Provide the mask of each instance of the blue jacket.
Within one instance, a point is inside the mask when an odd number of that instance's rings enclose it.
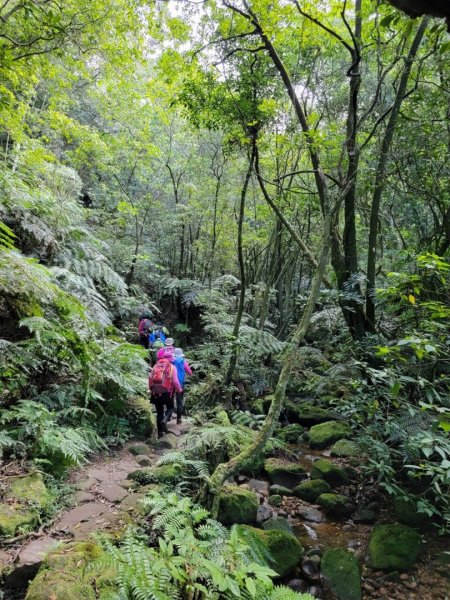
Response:
[[[149,343],[153,345],[157,338],[155,332],[152,332],[149,337]],[[165,334],[161,331],[160,330],[158,338],[164,343],[166,339],[166,338]]]
[[[178,379],[181,386],[184,387],[186,372],[191,376],[192,372],[187,362],[184,357],[174,357],[171,364],[174,364],[177,370]]]

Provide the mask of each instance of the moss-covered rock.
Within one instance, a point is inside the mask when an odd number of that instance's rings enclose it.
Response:
[[[333,411],[329,409],[314,405],[308,402],[306,402],[291,400],[287,400],[285,410],[289,420],[308,427],[325,422],[335,420],[338,415]]]
[[[319,479],[325,480],[327,482],[332,486],[338,486],[349,482],[349,478],[346,472],[332,462],[326,459],[319,459],[313,463],[313,464],[310,476],[312,480]]]
[[[236,486],[225,486],[220,495],[218,520],[225,525],[230,525],[235,523],[242,524],[254,523],[256,520],[256,516],[259,503],[258,498],[253,491],[244,489]]]
[[[295,536],[288,532],[274,529],[265,531],[251,527],[245,527],[262,541],[269,551],[272,558],[269,565],[277,572],[280,577],[284,577],[292,573],[300,561],[303,553],[303,549],[300,543]]]
[[[397,498],[394,503],[395,512],[399,522],[406,525],[419,528],[428,526],[430,523],[430,517],[424,513],[419,513],[414,501],[405,498]]]
[[[39,515],[37,510],[30,510],[21,506],[20,504],[0,504],[0,536],[12,537],[19,531],[31,531],[39,524]]]
[[[282,517],[271,517],[262,524],[262,529],[265,530],[272,530],[272,529],[286,532],[292,534],[294,533],[292,528],[288,520]]]
[[[417,531],[410,527],[398,524],[382,524],[374,527],[369,538],[368,549],[369,564],[371,568],[388,572],[408,570],[412,568],[421,550],[421,541],[420,536]]]
[[[331,549],[324,552],[321,562],[321,573],[327,585],[331,590],[336,600],[362,600],[362,594],[359,563],[353,554],[343,549]]]
[[[294,495],[308,502],[315,502],[318,497],[322,494],[329,492],[331,489],[330,485],[325,481],[319,478],[312,480],[306,481],[295,487],[293,491]]]
[[[133,432],[136,437],[144,439],[152,436],[156,429],[156,419],[149,401],[148,397],[140,396],[132,396],[127,398],[126,402],[127,418],[130,423]]]
[[[277,430],[275,436],[280,439],[287,443],[299,443],[304,432],[304,428],[300,425],[296,423],[293,423]]]
[[[181,465],[175,464],[171,464],[169,465],[164,465],[139,469],[136,470],[130,473],[127,478],[137,482],[141,485],[145,485],[153,483],[166,484],[172,484],[178,482],[182,475],[182,469]]]
[[[350,427],[345,423],[334,421],[328,421],[311,427],[309,434],[309,443],[311,448],[323,449],[328,447],[339,440],[347,437],[350,433]]]
[[[291,489],[297,485],[307,477],[305,470],[301,465],[285,461],[275,458],[268,458],[264,464],[264,469],[268,476],[272,484],[277,484],[285,487]]]
[[[3,480],[6,487],[6,491],[4,495],[5,499],[16,501],[22,504],[30,504],[39,509],[44,511],[48,509],[52,502],[52,496],[44,484],[42,473],[33,472],[21,477],[10,477]]]
[[[115,575],[114,569],[103,569],[87,568],[96,560],[101,557],[103,550],[93,542],[89,541],[81,544],[67,544],[55,551],[48,554],[37,576],[31,583],[26,596],[26,600],[95,600],[107,589],[113,590]]]
[[[358,449],[357,445],[353,442],[349,440],[342,439],[333,444],[330,450],[331,456],[342,457],[353,457],[358,455]]]
[[[276,484],[270,486],[269,490],[271,494],[272,495],[289,496],[293,495],[293,491],[287,487]]]
[[[282,502],[282,498],[281,496],[277,494],[274,494],[269,496],[268,501],[271,506],[277,507],[281,506]]]
[[[149,456],[153,453],[152,448],[145,444],[141,443],[137,444],[135,444],[129,447],[128,450],[130,453],[136,456],[143,455]]]
[[[326,514],[337,516],[348,516],[356,509],[348,497],[339,494],[329,493],[323,493],[316,499],[316,503],[322,507]]]

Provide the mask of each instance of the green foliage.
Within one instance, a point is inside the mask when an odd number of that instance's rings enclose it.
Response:
[[[248,536],[240,526],[234,526],[230,531],[216,521],[209,518],[207,511],[195,505],[187,498],[179,498],[174,494],[162,496],[154,492],[142,502],[151,519],[151,531],[160,535],[151,547],[146,539],[138,536],[130,529],[118,547],[107,541],[102,542],[108,554],[93,566],[112,567],[117,574],[115,581],[118,591],[113,593],[111,598],[137,600],[149,599],[156,600],[178,598],[219,599],[244,598],[248,600],[261,597],[279,600],[309,600],[311,596],[297,594],[285,588],[276,588],[270,579],[276,574],[267,565],[268,553],[256,536]]]

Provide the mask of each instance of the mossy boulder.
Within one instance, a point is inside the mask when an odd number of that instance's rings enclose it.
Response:
[[[358,455],[358,449],[357,445],[353,442],[345,439],[341,439],[334,444],[333,445],[330,450],[331,456],[340,457],[353,457]]]
[[[329,421],[335,420],[338,415],[332,410],[311,404],[307,402],[297,402],[294,400],[290,400],[286,402],[285,411],[289,420],[304,426],[310,427],[314,425]]]
[[[276,484],[270,486],[269,490],[271,495],[289,496],[293,496],[293,491],[287,487]]]
[[[350,433],[350,427],[345,423],[337,421],[329,421],[313,426],[309,431],[309,443],[311,448],[321,449],[326,448],[341,439],[348,437]]]
[[[109,568],[100,570],[90,567],[92,563],[103,555],[103,550],[93,542],[89,541],[81,544],[67,544],[48,554],[37,576],[30,585],[25,600],[84,600],[94,600],[107,590],[114,591],[115,570]]]
[[[20,504],[0,504],[0,536],[12,537],[19,531],[31,531],[39,524],[39,515],[37,510],[30,510],[21,506]]]
[[[325,481],[319,478],[312,480],[306,481],[295,487],[293,491],[294,495],[308,502],[314,503],[320,495],[331,491],[330,485]]]
[[[258,497],[253,491],[244,489],[236,486],[225,486],[222,490],[219,501],[219,511],[218,520],[225,525],[254,523],[256,520],[257,511],[259,504]]]
[[[394,503],[395,512],[398,520],[401,523],[412,527],[421,528],[430,525],[430,517],[424,513],[418,513],[415,502],[406,498],[397,498]]]
[[[145,485],[153,483],[164,484],[172,484],[176,483],[181,479],[182,473],[182,469],[181,465],[175,464],[167,464],[169,465],[164,465],[139,469],[129,473],[127,478],[137,482],[141,485]]]
[[[141,443],[139,444],[135,444],[129,447],[128,450],[130,453],[136,456],[144,455],[149,456],[153,453],[152,448],[145,444]]]
[[[262,530],[275,530],[284,531],[288,533],[293,534],[293,530],[288,520],[282,517],[271,517],[262,524]]]
[[[261,540],[268,550],[272,558],[270,562],[270,567],[274,569],[280,577],[284,577],[292,573],[298,565],[303,555],[303,548],[295,536],[288,532],[274,529],[271,529],[266,531],[246,526],[245,528]]]
[[[6,487],[6,491],[4,495],[5,499],[19,502],[22,504],[30,504],[42,511],[47,510],[51,505],[53,498],[44,483],[42,474],[35,472],[19,477],[9,477],[4,480],[4,484]]]
[[[329,493],[323,493],[316,499],[316,503],[323,508],[326,514],[337,516],[348,516],[356,509],[348,497],[339,494]]]
[[[277,494],[274,494],[269,496],[268,501],[271,506],[279,507],[282,503],[282,496],[281,496]]]
[[[293,423],[277,430],[276,433],[276,437],[282,440],[287,443],[299,443],[304,432],[304,428],[300,425],[296,423]]]
[[[369,566],[374,569],[388,572],[399,571],[403,571],[411,569],[415,563],[421,549],[421,541],[419,533],[414,528],[399,524],[381,524],[374,527],[369,538],[368,549]]]
[[[313,463],[313,464],[310,476],[312,480],[319,479],[325,480],[327,482],[332,486],[339,486],[349,482],[349,478],[346,472],[332,462],[326,459],[319,459]]]
[[[290,489],[294,488],[298,484],[307,477],[305,470],[301,465],[275,458],[269,458],[264,463],[264,469],[268,476],[272,484],[280,485]]]
[[[132,396],[127,398],[126,402],[127,418],[130,423],[134,435],[139,439],[143,439],[151,437],[156,430],[156,419],[149,401],[148,397],[140,396]]]
[[[359,564],[355,556],[346,550],[342,549],[329,549],[323,554],[321,562],[321,570],[322,576],[326,584],[331,590],[336,600],[362,600],[362,594]]]

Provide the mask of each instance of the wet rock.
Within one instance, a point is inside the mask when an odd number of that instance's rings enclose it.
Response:
[[[338,441],[331,447],[330,452],[331,456],[340,457],[353,457],[358,455],[358,449],[357,445],[353,442],[349,440],[342,439]]]
[[[319,479],[324,480],[332,486],[339,486],[348,483],[349,479],[347,473],[332,462],[326,459],[319,459],[313,463],[313,465],[310,476],[312,480]]]
[[[363,507],[359,509],[352,514],[352,520],[356,523],[371,523],[375,521],[377,517],[375,511]]]
[[[145,455],[150,456],[152,453],[152,448],[149,446],[145,444],[141,443],[142,444],[135,444],[129,447],[128,450],[131,454],[136,455],[134,456]]]
[[[269,483],[265,481],[261,480],[253,479],[249,479],[248,484],[249,488],[264,495],[268,494],[269,488]]]
[[[278,516],[283,517],[287,517],[288,515],[288,514],[285,510],[281,509],[278,512]]]
[[[244,475],[238,475],[237,478],[237,482],[240,484],[246,482],[248,479],[248,477]]]
[[[276,516],[278,517],[273,517],[264,522],[262,526],[262,530],[271,530],[273,529],[287,532],[291,534],[294,533],[292,528],[288,521],[284,518],[280,516]]]
[[[323,508],[326,514],[338,516],[347,516],[351,514],[354,510],[354,506],[348,497],[338,494],[329,493],[325,493],[317,498],[317,504]]]
[[[308,502],[314,503],[318,496],[331,490],[330,486],[324,479],[317,478],[313,480],[306,481],[297,486],[293,490],[293,494],[298,497]]]
[[[311,448],[324,449],[341,439],[348,437],[351,431],[349,426],[345,423],[334,421],[329,421],[313,426],[309,431],[309,443]]]
[[[325,520],[323,513],[317,509],[308,507],[300,507],[297,512],[299,516],[305,520],[312,522],[319,523]]]
[[[269,551],[272,558],[269,565],[277,572],[280,577],[284,577],[292,573],[299,563],[303,553],[303,549],[300,543],[295,536],[287,532],[273,529],[265,531],[251,527],[245,526],[245,529],[251,531],[253,535],[257,536],[266,546]]]
[[[79,491],[75,494],[74,498],[75,504],[78,505],[83,504],[87,502],[91,502],[95,500],[95,496],[92,494],[87,492]]]
[[[307,592],[316,599],[320,599],[323,598],[323,593],[322,589],[318,586],[315,585],[308,588]]]
[[[144,455],[137,455],[136,458],[136,462],[141,466],[151,466],[152,464],[152,458],[151,460],[150,456]]]
[[[274,458],[268,458],[264,464],[264,468],[272,484],[276,484],[291,489],[297,485],[307,477],[305,470],[301,465],[295,463],[282,461],[282,460]]]
[[[300,568],[301,572],[304,577],[310,581],[318,581],[320,578],[320,572],[319,567],[321,560],[319,556],[313,556],[311,557],[307,557],[303,559]]]
[[[288,488],[281,485],[273,484],[275,485],[271,485],[269,489],[272,496],[273,495],[288,496],[292,496],[293,493],[291,489]]]
[[[264,522],[271,518],[273,515],[273,509],[269,506],[265,504],[263,504],[259,506],[257,510],[256,523],[260,525]]]
[[[286,584],[289,588],[298,593],[305,593],[310,585],[305,580],[299,579],[292,579]]]
[[[368,548],[368,554],[369,564],[372,569],[380,570],[388,572],[397,571],[406,571],[412,568],[416,561],[421,549],[421,541],[420,536],[417,531],[405,525],[393,524],[381,524],[375,526],[372,531],[369,539]]]
[[[279,507],[282,503],[282,497],[279,495],[276,494],[269,496],[268,500],[269,504],[270,504],[275,507]]]
[[[326,550],[322,558],[321,565],[322,576],[327,586],[333,592],[334,596],[337,600],[362,600],[362,595],[360,571],[358,562],[354,555],[347,551],[342,549]]]
[[[322,554],[322,550],[318,545],[317,547],[313,547],[308,549],[305,553],[305,555],[310,557],[313,556],[319,556],[319,558]]]
[[[250,490],[246,490],[236,486],[225,486],[220,495],[218,520],[225,525],[251,523],[255,523],[259,504],[256,494]]]
[[[98,489],[98,493],[102,496],[108,501],[112,503],[117,503],[127,496],[128,492],[122,487],[116,484],[112,484],[107,486],[100,486]]]

